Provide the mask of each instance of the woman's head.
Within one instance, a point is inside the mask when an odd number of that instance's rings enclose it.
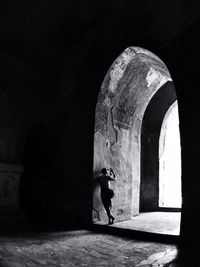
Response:
[[[107,174],[107,169],[106,168],[102,168],[101,171],[102,174],[105,175]]]

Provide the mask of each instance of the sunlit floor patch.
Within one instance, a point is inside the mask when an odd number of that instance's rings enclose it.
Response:
[[[146,232],[162,234],[179,236],[180,232],[180,222],[181,212],[146,212],[142,213],[138,214],[140,215],[134,217],[130,220],[125,221],[121,222],[117,222],[114,224],[110,226],[115,227],[126,229],[136,230]],[[102,224],[101,222],[97,222],[97,224]]]

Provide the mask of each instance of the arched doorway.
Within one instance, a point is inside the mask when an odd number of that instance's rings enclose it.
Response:
[[[169,81],[162,86],[154,95],[148,105],[145,111],[142,123],[141,134],[141,171],[140,204],[140,212],[149,211],[155,211],[159,209],[160,184],[160,178],[164,177],[160,173],[162,162],[160,159],[165,147],[164,141],[165,141],[164,135],[166,127],[164,122],[167,122],[166,118],[166,114],[170,114],[170,107],[175,105],[177,103],[177,99],[173,83]],[[174,152],[171,150],[172,154]]]
[[[164,115],[169,107],[176,99],[176,95],[170,74],[165,64],[154,54],[144,49],[136,47],[128,48],[117,58],[108,71],[101,88],[96,106],[95,121],[94,146],[94,183],[93,206],[94,211],[93,220],[95,221],[100,217],[102,222],[107,222],[106,214],[101,203],[98,184],[96,184],[96,177],[100,172],[101,168],[106,167],[112,167],[115,171],[117,177],[117,181],[113,186],[115,193],[115,198],[113,202],[113,209],[118,221],[128,220],[139,214],[141,207],[141,202],[145,203],[148,193],[142,186],[146,187],[147,184],[144,179],[149,179],[149,173],[146,177],[143,173],[153,169],[153,178],[157,179],[153,187],[151,203],[151,208],[158,207],[158,177],[159,172],[158,149],[160,129]],[[156,137],[149,143],[150,134],[152,134],[156,122]],[[143,152],[147,143],[152,153],[145,153],[145,160]],[[155,116],[155,121],[149,120],[150,116]],[[147,161],[149,164],[142,164]],[[146,128],[147,124],[150,129]]]
[[[160,137],[159,142],[159,208],[175,208],[180,209],[182,204],[181,181],[181,157],[180,134],[179,125],[178,104],[176,100],[170,107],[167,112],[165,116],[162,124]]]

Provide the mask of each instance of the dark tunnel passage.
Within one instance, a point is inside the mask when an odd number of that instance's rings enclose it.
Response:
[[[37,216],[42,216],[42,199],[41,199],[44,195],[46,191],[46,170],[48,161],[48,157],[47,132],[45,126],[42,124],[38,124],[30,131],[26,139],[24,146],[23,161],[23,165],[24,169],[20,179],[19,192],[20,206],[27,214],[33,218]]]
[[[25,140],[23,155],[23,171],[20,178],[19,191],[19,198],[20,206],[25,212],[28,218],[32,220],[50,225],[58,225],[71,224],[83,222],[91,220],[91,186],[88,186],[91,180],[86,163],[87,159],[87,153],[91,153],[88,147],[84,148],[88,143],[88,136],[79,130],[79,123],[83,118],[83,114],[74,112],[75,119],[70,116],[68,112],[62,112],[48,123],[40,123],[30,130]],[[74,125],[74,120],[77,123]]]

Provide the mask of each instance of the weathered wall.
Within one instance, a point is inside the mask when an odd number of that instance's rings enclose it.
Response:
[[[140,171],[140,138],[143,115],[148,104],[155,92],[165,83],[171,79],[168,70],[162,61],[150,52],[140,48],[131,47],[127,49],[118,57],[109,70],[105,78],[100,91],[96,108],[95,125],[94,152],[94,179],[99,173],[102,167],[111,167],[116,171],[117,181],[114,187],[116,194],[113,203],[113,211],[117,216],[117,220],[123,220],[138,214],[139,210]],[[94,208],[99,211],[100,217],[105,218],[99,197],[98,187],[95,182],[94,203]]]

